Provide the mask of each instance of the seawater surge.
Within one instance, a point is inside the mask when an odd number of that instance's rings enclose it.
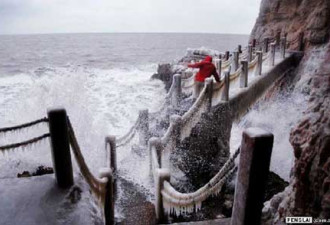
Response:
[[[105,165],[104,139],[106,135],[121,135],[127,132],[134,123],[140,109],[148,108],[151,112],[157,110],[163,101],[166,93],[162,82],[155,80],[150,80],[151,75],[156,72],[158,62],[171,62],[182,57],[189,47],[198,47],[203,46],[221,51],[236,49],[237,45],[247,43],[248,35],[192,34],[64,34],[62,35],[38,35],[0,36],[0,109],[1,127],[23,123],[46,116],[47,108],[59,106],[65,107],[74,127],[80,145],[87,162],[93,173],[97,174],[99,167]],[[0,177],[16,177],[17,173],[34,170],[40,165],[52,166],[49,142],[47,140],[23,150],[18,149],[0,156]],[[131,146],[118,150],[118,169],[122,176],[149,189],[150,185],[148,178],[149,172],[147,155],[131,154]],[[25,140],[48,131],[46,124],[41,124],[27,132],[9,133],[0,138],[0,144],[12,143]]]
[[[245,128],[252,127],[260,127],[274,134],[274,142],[271,161],[270,170],[278,174],[284,179],[288,181],[290,176],[291,168],[293,167],[294,161],[293,149],[289,141],[290,132],[302,114],[307,101],[306,96],[297,90],[293,92],[285,91],[277,93],[275,97],[269,100],[265,100],[261,101],[250,109],[240,120],[233,123],[231,134],[231,139],[230,143],[231,147],[231,152],[235,151],[241,142],[242,132]]]

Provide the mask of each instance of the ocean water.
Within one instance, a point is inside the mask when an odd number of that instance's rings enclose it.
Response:
[[[108,135],[124,135],[137,119],[139,109],[147,108],[151,111],[156,111],[164,99],[166,93],[162,82],[155,80],[150,80],[151,75],[156,72],[158,63],[175,61],[183,57],[186,52],[187,48],[195,48],[204,47],[223,51],[235,49],[238,44],[247,45],[248,35],[196,34],[51,34],[49,35],[20,35],[0,36],[0,127],[11,126],[40,118],[45,117],[49,108],[58,107],[64,107],[73,124],[78,140],[86,160],[93,173],[97,174],[99,168],[105,166],[104,138]],[[47,140],[27,148],[14,150],[0,156],[0,178],[7,177],[15,177],[17,173],[27,170],[32,171],[39,165],[52,166],[49,141]],[[119,172],[124,176],[148,188],[149,165],[147,157],[140,156],[130,153],[130,147],[118,149]],[[48,132],[46,124],[40,124],[39,126],[18,132],[0,135],[0,145],[22,141]],[[74,171],[79,171],[75,165]]]

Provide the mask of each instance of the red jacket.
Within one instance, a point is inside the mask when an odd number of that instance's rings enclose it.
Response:
[[[199,72],[196,75],[195,80],[200,82],[204,82],[206,78],[211,77],[209,76],[213,75],[216,81],[219,82],[220,82],[219,76],[216,70],[216,67],[213,65],[211,56],[206,56],[204,60],[201,62],[193,64],[189,64],[188,67],[193,68],[199,68]]]

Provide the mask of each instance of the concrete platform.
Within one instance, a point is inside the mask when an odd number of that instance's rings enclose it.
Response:
[[[54,175],[43,175],[43,176],[23,178],[10,178],[0,179],[0,225],[41,225],[61,225],[65,224],[76,225],[81,225],[102,224],[102,222],[98,206],[94,204],[92,197],[87,188],[82,188],[84,185],[75,186],[69,190],[61,190],[56,186]]]

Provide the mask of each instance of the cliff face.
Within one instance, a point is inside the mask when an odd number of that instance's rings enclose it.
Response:
[[[299,123],[291,130],[290,141],[294,150],[295,162],[289,187],[282,193],[275,196],[268,204],[264,212],[272,213],[272,220],[280,221],[283,217],[292,215],[299,216],[311,215],[315,218],[330,218],[330,46],[329,42],[330,26],[330,0],[263,0],[261,4],[259,16],[250,37],[260,40],[265,37],[275,37],[277,33],[281,33],[281,36],[287,34],[287,38],[289,49],[296,50],[299,43],[298,39],[300,33],[304,31],[305,47],[305,55],[301,63],[296,72],[296,80],[295,91],[303,92],[309,100],[304,113]]]
[[[270,37],[275,37],[279,32],[283,36],[287,34],[287,40],[289,43],[289,47],[293,49],[298,47],[299,33],[304,32],[307,47],[310,46],[322,44],[327,42],[329,38],[330,19],[330,1],[326,0],[312,0],[314,1],[306,0],[262,0],[259,15],[250,37],[258,40],[262,40],[261,38],[269,36]]]

